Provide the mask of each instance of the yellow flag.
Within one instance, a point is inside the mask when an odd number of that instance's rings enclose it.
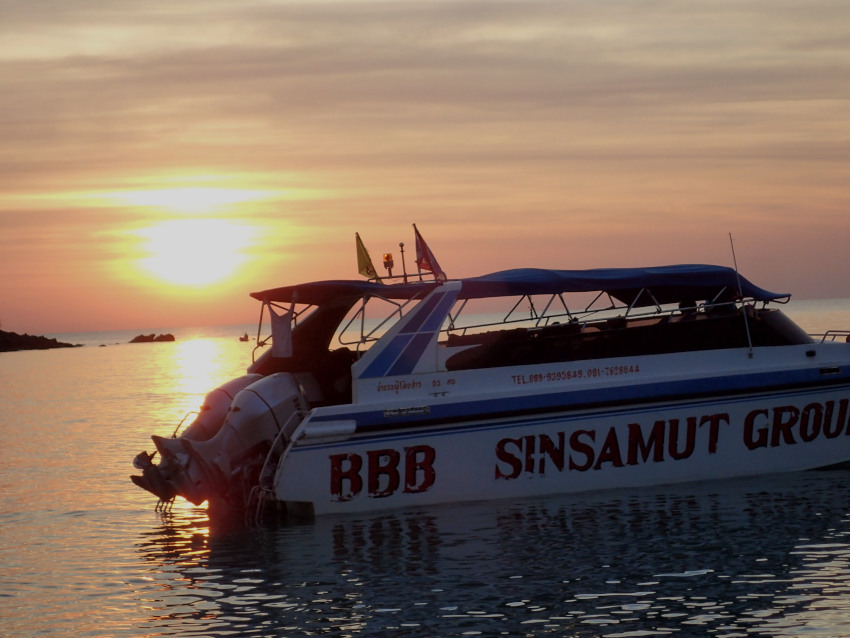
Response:
[[[370,279],[376,279],[380,282],[380,279],[369,255],[358,233],[355,232],[358,268],[359,273]]]

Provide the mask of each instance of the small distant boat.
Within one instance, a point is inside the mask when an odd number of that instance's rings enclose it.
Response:
[[[850,331],[834,331],[813,338],[773,305],[787,302],[791,295],[765,291],[726,266],[674,265],[661,267],[582,270],[515,269],[463,279],[381,281],[318,281],[250,293],[262,306],[260,328],[270,318],[270,337],[259,341],[247,373],[210,392],[196,420],[177,437],[152,437],[157,453],[139,453],[134,463],[143,473],[132,480],[167,503],[175,497],[256,512],[269,508],[296,516],[306,516],[698,481],[828,467],[850,461]],[[495,302],[507,302],[504,311],[496,312]]]
[[[239,341],[242,342],[248,342],[250,339],[249,335],[246,333],[239,337]]]

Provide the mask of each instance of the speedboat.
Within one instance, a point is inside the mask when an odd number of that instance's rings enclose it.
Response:
[[[579,270],[513,269],[465,279],[406,277],[397,283],[377,279],[318,281],[250,293],[262,305],[256,348],[246,374],[211,391],[193,423],[173,437],[152,436],[156,452],[140,452],[133,464],[143,472],[132,480],[167,504],[179,495],[195,504],[300,517],[500,499],[722,479],[830,467],[850,462],[850,347],[847,330],[810,336],[777,307],[791,296],[761,289],[730,267],[688,264],[656,267]]]

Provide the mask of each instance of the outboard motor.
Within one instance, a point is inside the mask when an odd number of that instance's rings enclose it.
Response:
[[[247,374],[228,381],[207,394],[197,417],[179,437],[182,438],[199,441],[207,440],[217,434],[231,406],[234,397],[242,390],[262,378],[261,374]]]
[[[178,494],[198,506],[206,500],[223,500],[237,506],[244,504],[250,490],[257,482],[259,473],[271,446],[282,430],[289,437],[303,417],[307,407],[298,383],[290,373],[278,373],[269,376],[245,375],[257,379],[236,394],[214,436],[205,437],[214,427],[215,413],[221,410],[222,400],[210,393],[209,419],[201,421],[204,411],[186,432],[192,431],[192,437],[166,438],[152,435],[153,442],[163,459],[158,466],[153,466],[145,452],[138,456],[135,464],[143,470],[143,477],[131,477],[135,483],[167,502]],[[139,458],[146,455],[148,463]]]
[[[196,418],[179,436],[173,435],[172,440],[178,451],[182,449],[180,442],[183,438],[201,441],[209,439],[219,431],[230,408],[234,397],[240,391],[262,378],[261,374],[246,374],[226,382],[207,394]],[[153,465],[153,459],[157,453],[140,452],[134,459],[133,464],[136,469],[142,470],[142,476],[131,476],[131,480],[137,485],[159,497],[162,502],[168,502],[177,495],[177,487],[173,479],[182,470],[171,457],[164,457],[158,465]]]

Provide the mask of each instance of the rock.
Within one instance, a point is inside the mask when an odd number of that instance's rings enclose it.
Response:
[[[49,338],[42,336],[36,336],[25,334],[21,335],[13,332],[8,332],[0,330],[0,352],[4,352],[24,350],[39,350],[59,348],[80,347],[79,344],[72,344],[57,341],[55,338]]]
[[[133,338],[129,343],[140,343],[163,342],[171,342],[175,341],[175,337],[169,333],[157,335],[152,333],[148,335],[141,334]]]

